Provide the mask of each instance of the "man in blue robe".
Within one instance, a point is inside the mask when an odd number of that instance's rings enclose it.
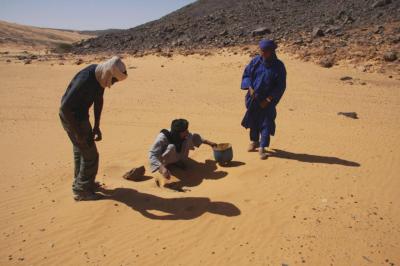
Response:
[[[248,90],[245,99],[245,103],[247,110],[242,121],[242,126],[250,130],[250,138],[251,142],[248,151],[254,151],[259,147],[259,154],[261,159],[267,159],[267,154],[265,148],[269,147],[270,141],[270,136],[275,134],[275,130],[276,106],[279,102],[286,88],[286,70],[284,64],[277,57],[275,51],[277,47],[274,41],[268,40],[262,40],[259,44],[260,54],[251,60],[245,69],[242,79],[241,90]]]

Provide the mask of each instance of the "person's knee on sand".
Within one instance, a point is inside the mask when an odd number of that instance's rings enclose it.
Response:
[[[161,159],[161,163],[170,171],[170,167],[175,166],[185,171],[186,167],[185,161],[187,161],[188,157],[188,153],[183,152],[179,153],[176,150],[176,148],[174,144],[169,144],[166,150],[162,155]],[[188,144],[184,143],[183,145],[184,147]]]

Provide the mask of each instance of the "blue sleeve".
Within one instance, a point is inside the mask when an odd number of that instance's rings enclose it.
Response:
[[[243,74],[242,78],[241,87],[242,90],[246,90],[250,87],[251,87],[252,82],[251,77],[252,79],[251,74],[252,73],[254,66],[254,62],[255,62],[257,58],[255,58],[251,60],[251,61],[246,67]]]
[[[281,63],[278,68],[277,75],[275,80],[275,84],[272,91],[271,90],[270,96],[272,96],[274,104],[278,104],[285,91],[286,87],[286,71],[285,67],[283,63]]]

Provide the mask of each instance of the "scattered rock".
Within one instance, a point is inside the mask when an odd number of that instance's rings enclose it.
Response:
[[[382,7],[391,3],[393,1],[389,0],[379,0],[375,1],[372,5],[372,8],[375,8]]]
[[[353,119],[359,119],[358,114],[355,112],[338,112],[338,115],[342,115]]]
[[[321,28],[317,27],[315,28],[314,28],[312,32],[312,36],[315,38],[319,37],[323,37],[324,36],[324,32]]]
[[[12,61],[9,59],[7,59],[6,62],[9,63]]]
[[[342,29],[342,27],[340,26],[331,26],[329,27],[325,30],[325,34],[336,33],[341,31]]]
[[[384,55],[384,60],[388,62],[393,62],[393,61],[397,60],[398,57],[397,56],[396,52],[392,51],[388,51],[390,52],[386,52]]]
[[[145,167],[143,166],[139,166],[141,167],[133,168],[129,171],[123,175],[123,177],[124,179],[136,181],[137,180],[143,178],[143,177],[145,174]]]
[[[374,261],[370,260],[367,256],[362,256],[362,258],[371,263]]]
[[[384,31],[384,26],[381,25],[379,26],[374,30],[374,34],[382,34]]]
[[[334,64],[334,60],[331,58],[327,57],[323,57],[319,62],[319,64],[323,67],[327,68],[331,68]]]
[[[344,76],[340,78],[340,80],[345,81],[352,80],[352,77],[348,76]]]
[[[304,43],[303,39],[298,39],[294,41],[293,40],[293,45],[303,45]]]
[[[266,27],[260,27],[262,28],[258,28],[252,31],[252,35],[255,36],[259,36],[271,33],[270,29],[269,29]]]
[[[80,65],[84,62],[83,59],[80,58],[78,59],[73,63],[76,65]]]
[[[224,36],[228,34],[228,31],[226,30],[224,30],[218,34],[221,36]]]
[[[349,16],[348,15],[343,23],[344,24],[350,24],[354,22],[355,20],[353,17]]]
[[[32,62],[32,60],[30,59],[26,59],[23,61],[25,65],[33,63]]]
[[[28,57],[24,55],[19,55],[15,57],[19,60],[23,60],[28,59]]]
[[[168,52],[163,52],[165,53],[161,53],[161,56],[165,57],[170,58],[174,55],[173,54]]]

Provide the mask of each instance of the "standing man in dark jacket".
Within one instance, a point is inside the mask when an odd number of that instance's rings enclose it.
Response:
[[[251,142],[248,151],[253,151],[259,147],[259,154],[261,159],[267,159],[267,154],[265,148],[270,146],[270,136],[275,134],[276,105],[278,104],[286,88],[286,70],[284,64],[277,57],[275,51],[277,47],[274,41],[268,40],[262,40],[259,44],[260,54],[253,59],[246,68],[242,77],[241,90],[248,90],[245,100],[247,110],[242,122],[242,126],[246,128],[250,128],[250,138]]]
[[[96,187],[95,178],[98,170],[99,156],[95,142],[102,140],[102,134],[100,130],[100,118],[102,113],[104,88],[109,87],[117,81],[121,81],[127,78],[127,74],[125,65],[120,58],[115,56],[111,59],[101,64],[88,66],[75,75],[62,98],[59,114],[61,122],[73,145],[73,150],[75,167],[74,172],[74,180],[72,188],[75,201],[88,200],[96,200],[102,196],[95,193]],[[89,109],[94,103],[94,127],[92,128],[89,119]]]

